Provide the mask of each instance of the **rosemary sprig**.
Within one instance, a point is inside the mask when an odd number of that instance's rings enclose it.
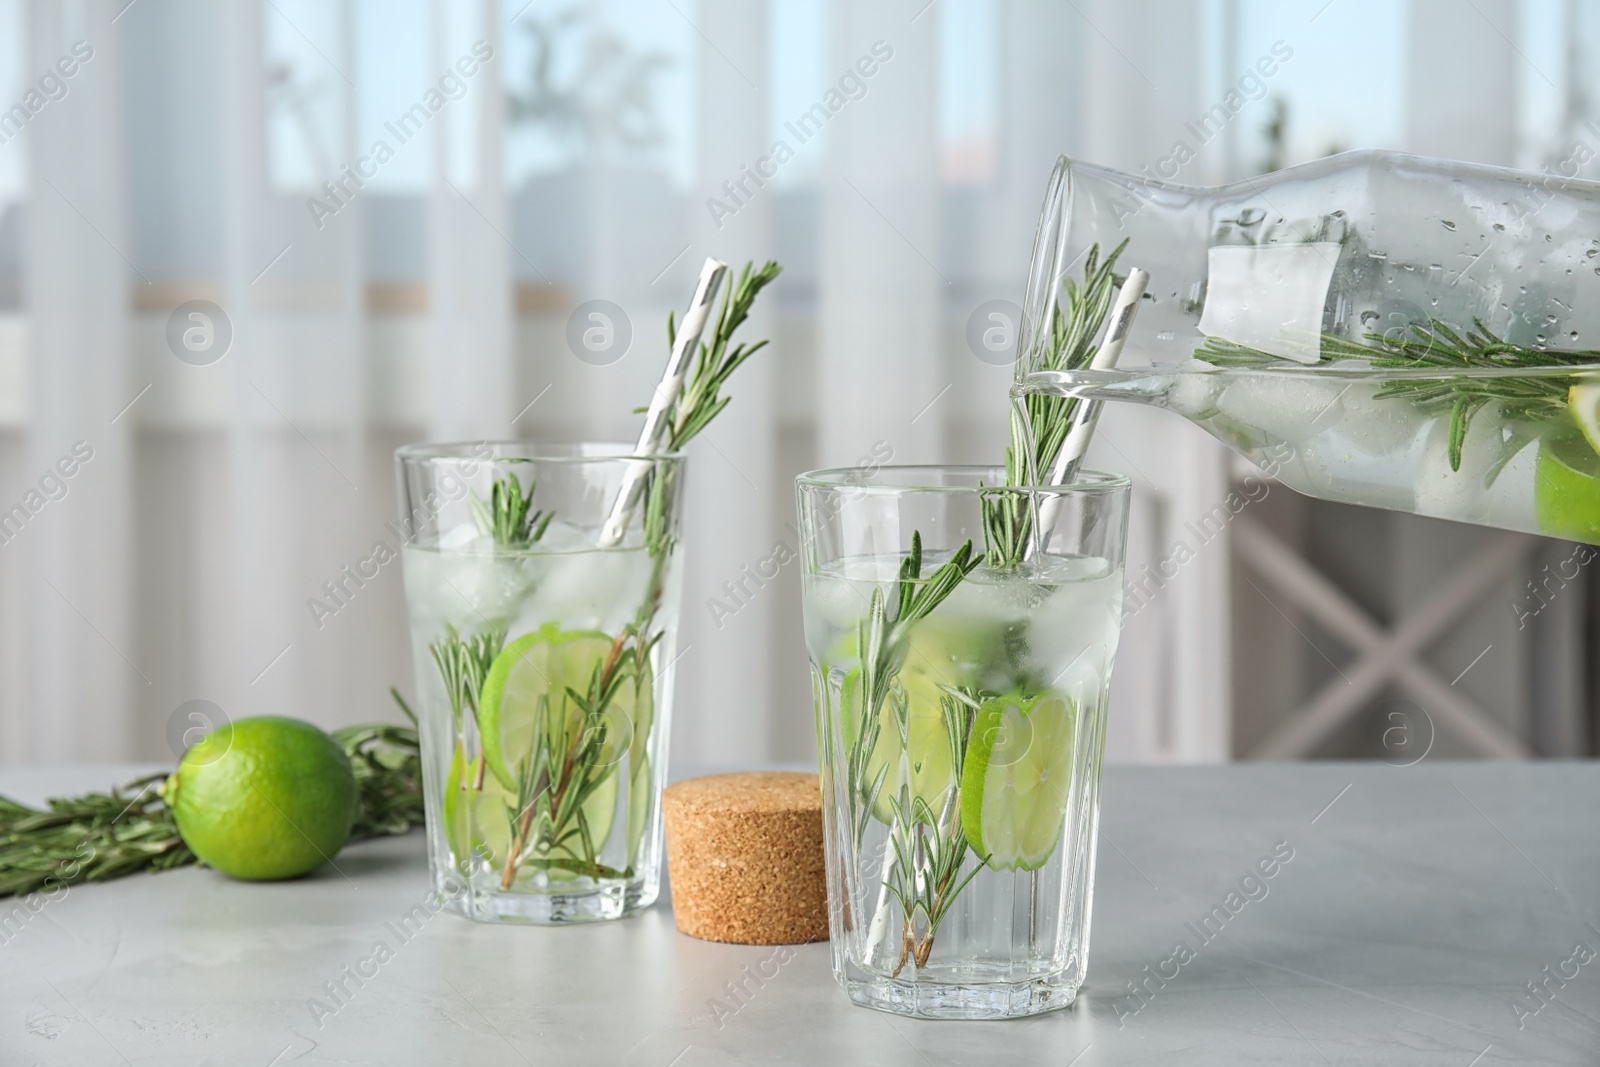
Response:
[[[1381,385],[1374,397],[1407,400],[1426,412],[1449,415],[1448,458],[1452,471],[1460,470],[1464,442],[1473,417],[1486,406],[1496,403],[1504,419],[1544,423],[1564,413],[1569,389],[1578,379],[1576,375],[1477,375],[1456,373],[1461,371],[1526,370],[1591,366],[1600,360],[1600,351],[1544,349],[1515,344],[1498,337],[1478,318],[1470,329],[1460,330],[1438,318],[1429,318],[1426,324],[1413,323],[1397,338],[1370,332],[1360,341],[1323,333],[1319,363],[1361,358],[1377,369],[1438,370],[1440,376],[1390,380]],[[1282,357],[1217,337],[1206,337],[1194,357],[1220,367],[1251,367],[1285,363]]]
[[[962,879],[960,872],[970,848],[961,824],[959,778],[946,794],[937,814],[923,797],[911,795],[908,781],[902,783],[900,795],[890,801],[895,816],[890,837],[895,859],[888,875],[888,889],[900,904],[903,918],[901,952],[891,977],[897,977],[909,958],[919,968],[927,965],[939,924],[962,890],[984,867],[980,861]],[[941,709],[953,767],[963,767],[976,713],[981,703],[975,690],[947,688],[941,698]],[[895,702],[895,717],[903,747],[909,746],[909,715],[904,700]],[[924,918],[923,929],[919,935],[916,920],[918,913]]]
[[[733,335],[746,322],[758,294],[778,277],[783,268],[773,260],[756,269],[752,260],[744,265],[736,282],[724,293],[722,306],[711,329],[709,341],[702,339],[693,366],[672,409],[668,425],[667,451],[680,451],[730,403],[732,398],[722,396],[720,391],[734,371],[769,343],[766,338],[752,343],[733,344]],[[672,543],[668,531],[668,505],[674,489],[672,477],[661,475],[662,467],[652,471],[645,495],[644,540],[654,556],[665,556]],[[669,351],[676,340],[675,316],[668,312],[667,333]],[[659,597],[659,585],[652,583],[652,591]]]
[[[679,451],[724,409],[732,397],[720,397],[720,390],[734,371],[769,342],[765,339],[749,344],[731,345],[733,335],[746,320],[758,294],[781,274],[781,265],[768,260],[761,268],[755,270],[753,262],[746,262],[737,280],[726,293],[709,341],[702,340],[696,361],[673,408],[668,443],[668,451]],[[676,340],[675,317],[669,312],[667,328],[669,350]]]
[[[464,717],[470,714],[475,729],[479,729],[479,699],[488,672],[503,645],[504,632],[494,626],[471,638],[461,639],[452,625],[447,625],[445,639],[429,645],[429,651],[440,673],[451,709],[453,729],[457,737],[461,736]],[[483,789],[486,762],[481,743],[473,777],[473,789]]]
[[[158,871],[194,862],[194,856],[181,841],[174,819],[156,790],[166,774],[142,777],[119,789],[71,798],[52,799],[44,809],[37,809],[0,797],[0,896],[55,892],[56,887],[115,878],[143,869]]]
[[[540,541],[555,513],[533,510],[532,503],[537,483],[530,481],[526,495],[522,493],[521,484],[514,472],[491,484],[490,499],[486,502],[474,494],[469,495],[468,502],[475,524],[483,535],[492,537],[497,545],[514,548],[525,548]]]
[[[1069,278],[1062,280],[1063,297],[1052,305],[1049,342],[1035,370],[1060,371],[1090,367],[1099,346],[1095,343],[1114,300],[1119,281],[1113,268],[1128,242],[1124,238],[1102,262],[1098,243],[1091,246],[1086,256],[1082,285]],[[1067,437],[1080,399],[1032,392],[1023,401],[1025,416],[1013,409],[1010,422],[1011,441],[1006,454],[1006,481],[1009,486],[1026,486],[1052,468]],[[1028,500],[1019,493],[993,493],[983,500],[983,522],[990,566],[999,569],[1014,567],[1022,558],[1028,544],[1032,516]]]
[[[106,881],[141,871],[159,872],[195,863],[195,857],[184,844],[159,788],[166,772],[145,776],[113,790],[51,800],[39,809],[0,796],[0,897],[40,892],[51,894],[59,887]],[[424,821],[420,761],[414,716],[412,726],[378,724],[343,728],[331,733],[352,763],[360,806],[349,837],[351,842],[378,836],[402,834]],[[390,689],[403,711],[412,716],[397,692]]]
[[[975,554],[970,539],[925,580],[921,577],[922,551],[920,532],[913,531],[911,553],[902,561],[897,579],[894,616],[881,588],[873,591],[866,620],[857,629],[857,646],[862,672],[862,709],[847,760],[847,787],[852,798],[852,833],[858,851],[887,771],[887,766],[869,781],[869,762],[882,726],[882,710],[894,678],[903,665],[909,650],[910,628],[933,611],[983,559]]]
[[[391,687],[390,694],[412,725],[384,724],[359,725],[333,730],[332,735],[350,760],[359,796],[358,813],[352,825],[350,840],[355,841],[381,836],[401,835],[424,821],[424,807],[416,717],[396,689]]]
[[[598,870],[598,847],[583,809],[590,796],[616,771],[616,760],[605,760],[608,731],[605,718],[616,696],[639,669],[638,649],[630,627],[616,637],[604,662],[596,664],[584,694],[569,687],[554,703],[546,693],[539,711],[533,753],[518,766],[518,802],[506,810],[512,841],[502,872],[501,889],[510,889],[520,868],[531,861],[548,861],[533,864],[584,873]],[[631,870],[601,875],[605,877],[631,877]]]

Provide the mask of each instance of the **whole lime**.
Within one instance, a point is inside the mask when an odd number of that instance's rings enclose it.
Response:
[[[285,717],[267,716],[242,719],[217,729],[187,751],[163,789],[184,842],[202,862],[235,878],[254,880],[284,879],[304,874],[327,862],[346,843],[359,797],[348,758],[332,737],[309,723]]]

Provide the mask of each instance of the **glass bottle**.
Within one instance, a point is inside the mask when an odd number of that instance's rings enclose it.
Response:
[[[1380,151],[1359,150],[1215,189],[1177,185],[1061,158],[1050,181],[1032,258],[1014,392],[1152,404],[1185,416],[1283,482],[1310,496],[1600,543],[1600,352],[1582,347],[1600,337],[1600,286],[1600,183]],[[1058,339],[1072,315],[1086,314],[1077,278],[1086,263],[1111,258],[1119,278],[1135,266],[1149,272],[1149,286],[1116,368],[1068,366]],[[1576,173],[1575,158],[1557,169]]]

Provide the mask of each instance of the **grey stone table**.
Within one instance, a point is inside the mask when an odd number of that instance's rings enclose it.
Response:
[[[717,1064],[930,1065],[1011,1063],[1082,1067],[1098,1064],[1600,1064],[1600,873],[1600,764],[1283,765],[1184,769],[1114,769],[1107,772],[1089,984],[1073,1009],[1011,1023],[932,1023],[854,1008],[832,981],[825,943],[780,951],[703,943],[677,934],[665,903],[630,921],[567,929],[482,927],[443,913],[406,931],[399,920],[428,895],[421,834],[350,847],[329,867],[298,883],[242,884],[196,869],[75,888],[0,934],[0,1065],[524,1064],[689,1067]],[[0,791],[30,798],[110,784],[131,768],[0,772]],[[382,940],[397,948],[360,986],[344,976]],[[1272,851],[1291,856],[1269,880],[1251,874]],[[343,979],[346,994],[336,1002],[326,990]]]

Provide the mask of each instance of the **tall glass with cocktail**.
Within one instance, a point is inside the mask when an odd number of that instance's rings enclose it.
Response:
[[[408,447],[398,454],[402,497],[415,525],[403,555],[419,699],[430,848],[435,883],[464,887],[446,895],[451,907],[485,921],[566,922],[619,917],[649,905],[658,891],[661,854],[657,824],[672,693],[680,577],[678,499],[682,483],[681,455],[631,456],[629,445],[543,445],[524,443]],[[614,542],[605,534],[608,517],[631,471],[645,470],[642,500]]]
[[[1128,481],[1092,472],[1052,488],[1006,487],[1002,468],[894,467],[862,486],[853,470],[812,472],[799,478],[805,626],[816,707],[835,974],[853,1001],[888,1011],[933,1018],[1003,1018],[1070,1005],[1085,974],[1108,684],[1120,626]],[[984,531],[1026,512],[1039,532],[1011,553]]]
[[[760,291],[781,273],[777,263],[747,264],[735,278],[719,260],[707,259],[683,321],[668,315],[669,358],[635,445],[515,442],[409,446],[396,453],[407,542],[403,554],[417,692],[431,870],[436,889],[461,914],[483,921],[555,924],[622,917],[650,905],[658,893],[661,863],[659,798],[664,778],[681,579],[682,449],[731,402],[720,391],[737,367],[767,344],[734,341]]]

